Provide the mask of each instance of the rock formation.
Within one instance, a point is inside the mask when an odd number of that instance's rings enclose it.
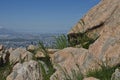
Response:
[[[39,65],[38,62],[32,60],[28,61],[30,62],[18,63],[14,66],[12,71],[10,75],[8,76],[6,80],[44,80],[42,78],[42,74],[40,73],[42,73]]]
[[[97,69],[100,68],[99,64],[97,64],[101,61],[99,61],[92,55],[91,55],[87,49],[79,48],[75,48],[69,47],[67,48],[66,48],[55,53],[54,54],[54,58],[53,56],[52,60],[54,64],[58,64],[53,66],[55,67],[54,68],[56,69],[56,72],[52,75],[51,80],[55,80],[55,77],[56,75],[60,77],[59,78],[58,80],[62,80],[62,78],[64,78],[63,72],[61,72],[62,69],[66,69],[66,70],[69,74],[70,75],[72,70],[75,69],[73,70],[78,70],[78,65],[80,69],[82,74],[84,74],[88,71],[93,69]]]
[[[66,69],[66,70],[70,75],[72,69],[78,70],[85,75],[88,70],[97,69],[95,68],[99,69],[101,64],[103,64],[106,66],[113,66],[120,65],[120,0],[101,0],[101,2],[89,11],[76,25],[72,28],[68,34],[68,37],[69,35],[71,39],[72,37],[77,38],[79,31],[80,33],[84,32],[88,34],[87,35],[91,38],[94,37],[94,33],[95,34],[100,37],[92,44],[90,45],[88,49],[81,48],[77,48],[69,47],[61,50],[55,49],[49,49],[47,50],[50,55],[51,58],[54,65],[54,67],[56,70],[56,72],[51,76],[51,80],[56,80],[55,78],[57,76],[58,76],[58,80],[63,80],[64,76],[64,75],[61,70],[62,69]],[[41,69],[37,62],[33,60],[33,53],[32,53],[36,48],[35,46],[31,45],[27,47],[27,50],[22,48],[18,48],[14,50],[12,49],[10,49],[6,51],[2,45],[0,45],[0,65],[1,65],[6,62],[9,61],[15,65],[13,68],[12,72],[10,74],[7,78],[7,80],[43,80],[43,78],[41,73]],[[119,69],[116,69],[112,76],[112,80],[119,80],[120,78],[120,73]],[[40,51],[36,51],[36,53],[35,57],[38,58],[44,57],[45,59],[45,55]],[[84,78],[84,80],[99,80],[92,77],[88,77],[90,78]],[[79,65],[79,69],[78,67]]]
[[[18,48],[16,49],[10,53],[10,62],[16,64],[14,63],[20,62],[32,60],[33,56],[33,53],[32,53],[28,51],[24,48]]]
[[[85,31],[84,32],[88,33],[89,38],[90,37],[93,37],[96,33],[99,37],[94,43],[89,46],[88,50],[83,50],[82,48],[78,49],[70,48],[64,49],[60,51],[55,53],[55,56],[53,61],[55,61],[61,66],[64,68],[65,67],[69,72],[70,70],[71,69],[76,67],[72,66],[76,63],[72,61],[74,60],[77,61],[80,66],[82,73],[84,73],[90,69],[100,68],[98,64],[102,64],[103,63],[108,65],[106,66],[114,66],[120,64],[120,28],[120,12],[119,14],[120,8],[120,0],[101,0],[101,2],[89,11],[76,25],[72,28],[68,34],[68,35],[72,37],[74,35],[76,36],[77,33],[81,32]],[[78,56],[74,58],[73,56],[70,56],[72,52],[74,56]],[[84,21],[84,25],[81,24],[81,21]],[[56,72],[55,75],[60,73],[58,72]],[[57,59],[55,58],[56,56],[57,58]],[[58,70],[59,72],[59,69]]]
[[[85,32],[96,33],[100,35],[101,31],[105,29],[102,28],[107,27],[115,27],[120,25],[120,18],[119,20],[120,14],[119,15],[120,7],[120,1],[118,0],[101,0],[101,2],[91,9],[82,19],[84,21],[84,25],[79,24],[81,23],[81,20],[70,30],[68,34],[76,33],[81,32],[83,32],[83,28]]]
[[[88,33],[89,35],[93,35],[93,33],[98,34],[99,36],[99,38],[91,45],[90,46],[88,50],[90,55],[91,55],[96,58],[102,61],[107,61],[108,59],[108,65],[112,66],[115,65],[119,64],[120,60],[120,35],[119,37],[120,33],[120,12],[119,14],[120,8],[120,0],[101,0],[101,2],[89,11],[82,19],[83,20],[85,25],[83,25],[85,26],[80,25],[80,21],[76,24],[77,25],[73,27],[69,33],[69,35],[73,33],[82,32],[84,26],[84,30],[84,31]]]

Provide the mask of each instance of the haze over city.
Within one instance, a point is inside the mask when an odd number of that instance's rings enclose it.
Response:
[[[76,23],[88,10],[99,2],[99,0],[64,0],[0,0],[0,28],[4,27],[5,28],[13,30],[17,32],[32,33],[51,33],[68,32]]]

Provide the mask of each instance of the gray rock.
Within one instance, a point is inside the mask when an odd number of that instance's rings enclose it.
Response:
[[[26,61],[32,60],[33,56],[33,54],[25,49],[26,48],[18,48],[16,49],[10,53],[10,63],[14,63]]]
[[[32,52],[36,50],[37,48],[37,47],[33,45],[29,45],[27,48],[27,50]]]
[[[23,64],[19,63],[16,64],[13,68],[13,70],[10,75],[9,74],[6,80],[43,80],[42,77],[41,70],[39,65],[38,62],[31,60],[28,62],[24,62]]]

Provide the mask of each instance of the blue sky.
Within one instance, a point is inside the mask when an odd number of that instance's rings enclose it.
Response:
[[[85,13],[99,2],[99,0],[0,0],[0,27],[3,27],[14,30],[17,32],[34,33],[50,33],[65,32],[69,31],[79,20]]]

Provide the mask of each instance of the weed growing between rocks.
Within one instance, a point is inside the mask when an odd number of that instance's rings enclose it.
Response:
[[[92,37],[90,37],[87,32],[87,31],[84,30],[85,29],[84,26],[85,28],[85,23],[83,19],[82,19],[78,22],[80,23],[83,30],[82,30],[82,32],[74,33],[68,34],[68,41],[69,45],[73,47],[74,46],[78,45],[83,48],[88,49],[90,45],[91,44],[95,42],[98,38],[99,36],[96,34],[90,34],[94,36]],[[73,31],[74,31],[74,30],[73,29]]]
[[[77,70],[73,69],[69,72],[65,69],[67,68],[62,68],[60,65],[59,67],[62,72],[63,76],[62,80],[83,80],[83,78],[84,78],[82,73],[81,72],[80,68],[78,64],[76,64]],[[59,78],[56,74],[55,79],[58,80],[59,80]]]
[[[50,76],[55,72],[55,69],[53,67],[53,63],[52,65],[51,59],[48,53],[47,49],[43,44],[42,42],[39,42],[39,49],[42,53],[43,51],[43,53],[45,57],[42,57],[37,59],[41,67],[43,78],[45,80],[50,80]]]
[[[116,68],[120,67],[120,65],[118,65],[111,67],[107,65],[106,66],[103,62],[101,65],[100,63],[100,69],[89,70],[87,73],[87,77],[92,77],[90,76],[97,78],[101,80],[111,80],[111,77],[114,72]]]
[[[97,39],[99,37],[93,38],[88,37],[87,33],[77,33],[76,36],[78,36],[70,40],[69,41],[70,46],[73,46],[80,45],[80,47],[87,49],[89,48],[90,44],[94,43]],[[69,37],[69,36],[68,35],[68,37]]]
[[[54,48],[59,49],[63,49],[67,47],[75,47],[76,45],[80,45],[80,47],[87,49],[89,48],[90,44],[94,43],[97,39],[99,37],[92,38],[88,37],[87,33],[83,32],[85,33],[77,33],[77,37],[73,38],[75,39],[70,38],[69,34],[68,36],[64,35],[63,35],[56,37],[55,38],[55,43]]]
[[[68,40],[66,36],[65,35],[61,35],[57,37],[55,37],[55,48],[58,49],[63,49],[67,47],[68,47],[69,43],[68,45]]]
[[[8,62],[6,62],[6,63],[0,66],[0,80],[6,80],[6,78],[10,73],[12,71],[13,65]]]

